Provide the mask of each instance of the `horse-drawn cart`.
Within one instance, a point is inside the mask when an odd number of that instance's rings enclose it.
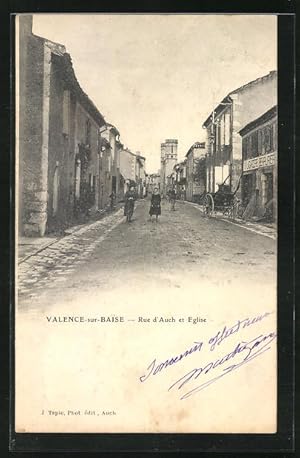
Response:
[[[235,196],[235,192],[230,191],[230,186],[223,184],[219,185],[219,189],[214,193],[205,193],[201,200],[202,209],[204,214],[208,216],[214,216],[216,212],[220,212],[225,216],[232,217],[232,218],[236,216],[238,204],[238,200]]]

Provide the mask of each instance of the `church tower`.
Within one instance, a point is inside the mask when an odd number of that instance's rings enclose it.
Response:
[[[167,177],[173,173],[173,168],[177,162],[178,146],[178,139],[166,139],[164,143],[161,144],[161,169],[160,173],[161,177],[162,192],[165,196],[166,193]]]

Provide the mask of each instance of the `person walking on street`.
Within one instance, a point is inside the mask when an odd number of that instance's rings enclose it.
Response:
[[[150,217],[150,221],[152,221],[152,216],[155,215],[156,217],[156,222],[158,222],[158,216],[161,215],[161,196],[157,187],[155,187],[151,199],[151,203],[149,213]]]
[[[181,195],[180,198],[181,196],[181,200],[184,204],[185,198],[185,189],[186,188],[182,187],[181,191]]]
[[[126,216],[128,222],[131,222],[131,219],[133,214],[134,208],[134,204],[137,196],[136,195],[135,189],[134,186],[131,186],[129,190],[126,192],[125,197],[124,216]]]
[[[175,188],[174,190],[173,188],[170,192],[170,206],[172,211],[175,211],[176,193]]]
[[[112,192],[109,197],[110,197],[110,205],[111,211],[114,209],[115,205],[116,195],[114,191],[112,191]]]

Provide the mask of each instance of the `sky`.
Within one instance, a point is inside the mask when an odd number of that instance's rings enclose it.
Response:
[[[202,125],[214,107],[232,90],[277,68],[277,17],[273,15],[178,15],[102,14],[33,14],[33,33],[64,45],[71,56],[76,76],[82,88],[93,101],[106,120],[118,128],[122,143],[134,152],[139,151],[146,157],[146,169],[148,173],[157,172],[160,165],[160,144],[167,138],[178,138],[178,155],[181,160],[195,141],[206,141],[205,132]]]

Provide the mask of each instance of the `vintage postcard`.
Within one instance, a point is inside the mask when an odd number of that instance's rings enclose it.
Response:
[[[277,433],[277,15],[182,14],[20,14],[16,16],[16,254],[15,365],[15,431],[20,433]]]

